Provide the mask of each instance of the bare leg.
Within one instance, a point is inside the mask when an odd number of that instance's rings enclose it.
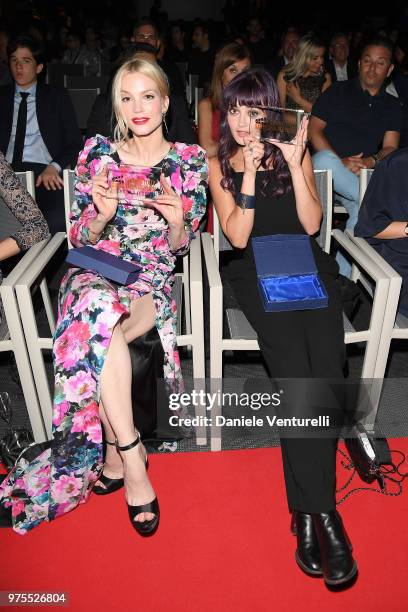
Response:
[[[112,429],[106,431],[107,435],[114,432],[120,446],[128,445],[135,440],[131,395],[131,362],[128,347],[128,343],[150,329],[154,323],[154,308],[152,298],[150,294],[131,303],[130,316],[119,323],[114,330],[101,376],[101,397],[105,414]],[[125,483],[127,503],[131,505],[140,505],[153,501],[155,494],[145,470],[145,451],[143,446],[140,444],[134,448],[121,453]],[[154,515],[150,513],[141,513],[134,519],[138,521],[151,520]]]
[[[122,460],[115,446],[107,444],[105,461],[103,473],[107,478],[115,479],[119,479],[123,477],[123,467]],[[109,442],[114,442],[116,437],[105,412],[102,401],[101,400],[99,407],[99,413],[104,430],[106,439]],[[96,484],[98,487],[107,488],[102,482],[98,480]]]

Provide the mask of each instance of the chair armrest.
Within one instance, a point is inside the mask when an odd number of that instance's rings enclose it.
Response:
[[[220,290],[222,296],[222,284],[221,277],[219,271],[218,263],[216,255],[212,238],[210,234],[204,231],[201,236],[203,248],[205,264],[210,291],[215,291]]]
[[[385,280],[389,281],[391,277],[389,273],[383,269],[366,253],[347,235],[340,230],[332,230],[332,236],[338,243],[351,257],[354,263],[355,263],[365,271],[374,281]]]
[[[27,269],[25,269],[24,273],[19,276],[18,280],[18,284],[25,285],[29,287],[33,284],[60,247],[67,237],[65,232],[57,232],[41,251]]]
[[[3,286],[13,286],[26,271],[28,269],[33,265],[39,256],[39,255],[50,240],[50,237],[49,237],[33,245],[30,249],[25,252],[23,256],[10,273],[3,280]]]
[[[360,248],[362,252],[368,256],[377,266],[387,274],[390,279],[394,279],[394,281],[400,281],[400,285],[402,282],[402,278],[388,262],[363,238],[358,237],[354,236],[352,230],[347,229],[346,234],[350,240]]]

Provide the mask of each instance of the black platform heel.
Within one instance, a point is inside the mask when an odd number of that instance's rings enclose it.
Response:
[[[124,479],[122,478],[116,479],[112,479],[107,477],[102,473],[98,479],[105,487],[102,487],[97,485],[93,487],[93,492],[98,495],[107,495],[116,491],[120,489],[124,486]],[[116,441],[112,442],[106,441],[106,444],[113,446],[117,446]]]
[[[155,497],[151,502],[138,506],[132,506],[127,503],[129,517],[133,527],[141,536],[149,536],[154,534],[157,529],[159,522],[160,512],[157,497]],[[137,446],[140,442],[140,436],[138,433],[135,441],[125,446],[120,446],[116,443],[117,449],[122,452],[129,450]],[[145,512],[155,514],[154,518],[150,520],[146,520],[142,522],[136,521],[134,520],[137,515]],[[147,467],[147,456],[145,462]]]

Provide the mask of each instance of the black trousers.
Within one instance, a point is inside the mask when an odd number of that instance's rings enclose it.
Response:
[[[37,204],[44,216],[47,222],[52,235],[60,231],[66,231],[64,203],[64,193],[63,189],[52,190],[48,190],[42,185],[35,188],[35,197]],[[47,166],[42,164],[26,162],[22,162],[18,167],[12,167],[16,171],[34,171],[35,179],[44,171]]]
[[[317,512],[327,512],[335,509],[336,463],[336,454],[338,430],[343,420],[345,347],[340,294],[334,274],[320,274],[329,296],[329,306],[325,309],[267,313],[262,306],[255,275],[244,279],[239,264],[229,268],[228,276],[238,302],[257,333],[261,352],[272,380],[287,379],[300,379],[277,383],[286,390],[278,413],[279,417],[305,417],[329,416],[331,424],[337,426],[330,431],[326,428],[307,430],[308,437],[303,437],[301,428],[280,428],[281,448],[289,509],[308,513]]]

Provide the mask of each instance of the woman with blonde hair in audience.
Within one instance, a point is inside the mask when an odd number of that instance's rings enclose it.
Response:
[[[325,47],[323,43],[313,35],[309,34],[301,38],[299,44],[298,48],[293,58],[279,73],[277,79],[277,83],[280,101],[280,106],[291,109],[299,109],[309,113],[312,109],[314,103],[323,91],[325,91],[332,84],[331,75],[324,70],[324,61]]]
[[[44,521],[53,520],[87,501],[92,490],[103,496],[124,487],[131,525],[141,535],[150,536],[159,524],[159,504],[146,472],[147,456],[134,425],[131,396],[132,372],[128,344],[156,326],[163,348],[163,377],[169,390],[176,393],[181,387],[181,367],[176,345],[176,306],[172,294],[176,256],[186,254],[204,213],[206,200],[207,166],[205,152],[197,145],[167,142],[163,133],[163,124],[169,101],[169,91],[167,77],[158,65],[147,60],[133,59],[122,65],[115,75],[112,88],[112,101],[117,123],[114,140],[98,135],[87,140],[76,167],[75,198],[72,204],[70,238],[74,246],[86,245],[143,266],[139,276],[127,286],[109,280],[94,270],[71,267],[63,278],[59,294],[58,320],[54,340],[55,391],[53,413],[53,437],[50,449],[46,449],[25,467],[25,476],[21,478],[18,470],[12,470],[0,487],[0,503],[11,511],[14,530],[22,534]],[[160,167],[160,188],[153,199],[109,198],[108,165],[115,171],[129,172],[129,166]],[[104,465],[102,456],[102,424],[108,446]]]

